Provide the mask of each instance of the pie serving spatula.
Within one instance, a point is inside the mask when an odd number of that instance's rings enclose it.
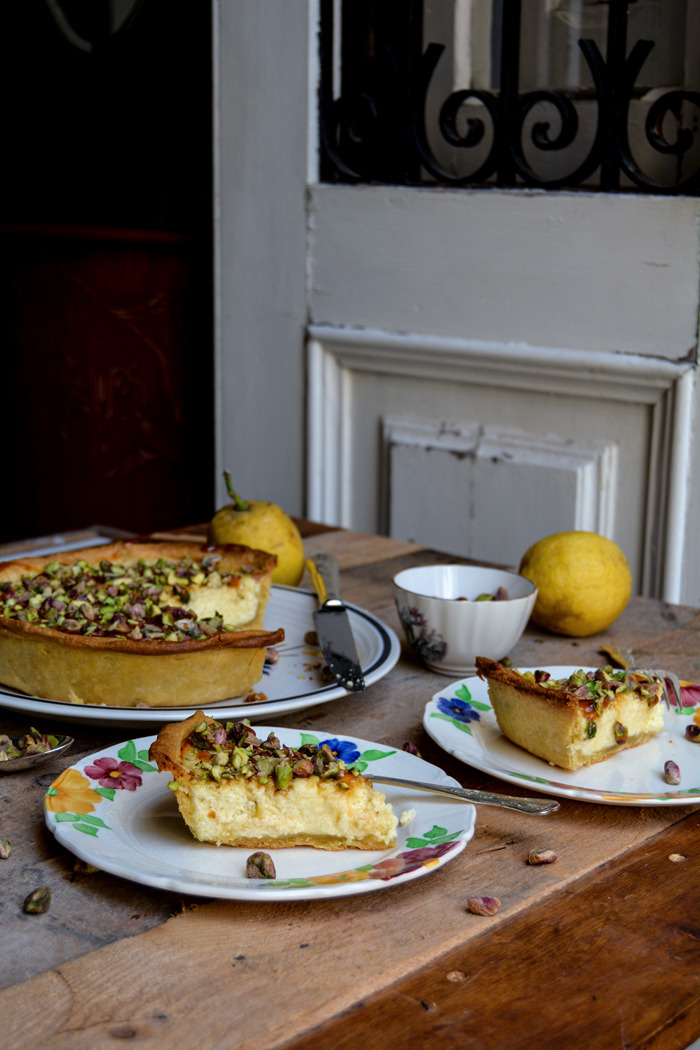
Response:
[[[337,559],[331,554],[319,554],[306,562],[319,602],[319,607],[313,614],[316,633],[326,664],[338,683],[350,691],[357,692],[365,690],[365,683],[347,609],[340,597],[340,575]]]

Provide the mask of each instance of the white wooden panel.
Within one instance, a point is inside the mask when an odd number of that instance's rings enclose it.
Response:
[[[438,550],[469,557],[470,541],[472,459],[459,459],[443,449],[398,444],[391,447],[389,462],[389,519],[387,532],[390,536],[424,544]]]
[[[548,533],[572,529],[586,529],[613,536],[616,477],[616,450],[611,446],[581,445],[519,432],[502,432],[488,427],[454,428],[386,419],[383,424],[388,499],[388,534],[394,537],[420,542],[467,557],[516,565],[529,545]]]
[[[468,505],[480,519],[473,532],[485,543],[468,551],[476,559],[513,562],[539,536],[556,530],[563,518],[548,481],[558,461],[577,475],[577,490],[569,489],[563,521],[566,526],[587,527],[591,520],[586,515],[596,503],[594,527],[617,541],[630,559],[636,592],[673,597],[682,585],[684,507],[674,505],[672,478],[687,474],[689,418],[680,393],[693,373],[665,361],[612,355],[550,354],[517,348],[450,343],[316,326],[309,349],[312,456],[309,483],[310,513],[324,520],[367,531],[382,531],[391,517],[392,480],[382,445],[383,420],[400,420],[406,429],[433,428],[426,446],[444,451],[457,441],[457,455],[468,456],[478,429],[486,451],[520,457],[519,478],[525,479],[527,462],[538,464],[527,514],[518,515],[515,504],[507,537],[490,536],[489,520],[473,502]],[[452,534],[439,534],[446,549],[460,551],[465,538],[456,523]],[[444,485],[429,473],[430,497],[460,483],[449,472]],[[495,473],[485,473],[479,480],[491,500]],[[526,438],[505,443],[503,421]],[[341,428],[332,416],[339,401],[343,406]],[[425,535],[415,535],[420,542],[434,542],[426,524]],[[681,561],[674,567],[667,554],[672,549]],[[411,463],[399,463],[404,480]],[[416,485],[416,499],[427,502]]]
[[[545,535],[577,527],[577,520],[594,520],[593,508],[581,499],[582,474],[595,469],[594,464],[572,467],[548,465],[523,459],[512,461],[497,461],[481,458],[475,464],[475,479],[473,493],[474,522],[471,542],[474,548],[484,552],[483,558],[490,561],[498,561],[495,551],[503,551],[509,564],[516,565],[529,545],[528,536],[533,542]]]
[[[403,189],[388,187],[317,186],[311,191],[312,237],[311,311],[313,322],[384,330],[576,350],[629,353],[679,360],[694,352],[697,343],[699,270],[697,225],[700,203],[697,199],[619,195],[483,190]]]

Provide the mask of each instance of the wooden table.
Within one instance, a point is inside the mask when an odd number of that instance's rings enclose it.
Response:
[[[102,873],[75,872],[74,859],[44,828],[43,793],[62,768],[93,751],[125,738],[125,730],[56,723],[46,727],[71,732],[77,740],[71,751],[46,767],[0,778],[0,836],[11,840],[12,855],[1,863],[0,1029],[3,1045],[97,1050],[130,1041],[140,1047],[199,1048],[379,1050],[415,1047],[491,1050],[537,1048],[683,1050],[700,1036],[700,808],[627,808],[563,800],[560,811],[545,819],[479,806],[475,836],[458,858],[426,877],[376,893],[330,900],[256,904],[189,897],[153,889]],[[450,758],[421,728],[424,703],[448,681],[425,670],[404,647],[398,666],[364,693],[275,719],[273,724],[361,737],[400,748],[407,742],[466,786],[529,795]],[[700,611],[637,597],[607,634],[577,641],[528,630],[511,656],[516,665],[600,664],[602,644],[631,647],[641,665],[672,667],[683,678],[700,681]],[[333,550],[339,557],[345,598],[374,613],[401,636],[389,584],[396,570],[413,564],[453,560],[415,545],[355,533],[330,531],[306,536],[307,551]],[[52,905],[44,915],[24,915],[21,904],[29,891],[42,884],[52,888]],[[499,897],[502,908],[491,918],[469,913],[466,900],[477,894]],[[525,858],[536,847],[552,847],[560,858],[552,865],[532,867]],[[23,716],[2,711],[5,732],[27,728]]]

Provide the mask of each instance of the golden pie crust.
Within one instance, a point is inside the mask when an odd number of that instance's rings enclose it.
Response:
[[[488,683],[489,695],[500,730],[509,740],[552,765],[571,770],[609,759],[623,750],[644,744],[664,727],[663,706],[659,701],[661,686],[656,683],[644,682],[656,688],[656,700],[648,702],[632,689],[619,689],[599,712],[587,701],[564,689],[546,686],[524,679],[520,673],[493,660],[476,657],[477,676]],[[594,725],[592,736],[589,730]]]
[[[211,547],[189,542],[120,541],[107,545],[0,563],[0,582],[15,582],[29,575],[39,574],[53,561],[69,566],[83,559],[93,566],[103,559],[126,568],[142,559],[153,563],[160,558],[176,562],[186,556],[199,563],[205,555],[220,554],[219,569],[236,574],[244,573],[256,580],[256,606],[249,620],[234,631],[220,631],[208,638],[176,641],[71,634],[42,625],[0,615],[0,682],[34,696],[72,703],[116,707],[164,707],[201,705],[246,695],[260,679],[267,649],[285,639],[282,627],[270,632],[262,628],[276,556],[239,545]]]

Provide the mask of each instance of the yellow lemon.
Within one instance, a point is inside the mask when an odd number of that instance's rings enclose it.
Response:
[[[208,542],[213,545],[240,544],[276,555],[278,560],[272,576],[273,583],[297,586],[303,575],[305,564],[303,541],[298,529],[290,517],[276,504],[259,500],[244,501],[233,491],[229,473],[225,470],[224,475],[229,493],[233,502],[217,511],[209,524],[208,533]]]
[[[522,558],[519,573],[537,585],[538,593],[531,619],[536,624],[558,634],[586,637],[604,630],[614,622],[626,607],[631,593],[631,572],[625,555],[614,542],[593,532],[581,531],[568,531],[547,536],[533,545]]]

